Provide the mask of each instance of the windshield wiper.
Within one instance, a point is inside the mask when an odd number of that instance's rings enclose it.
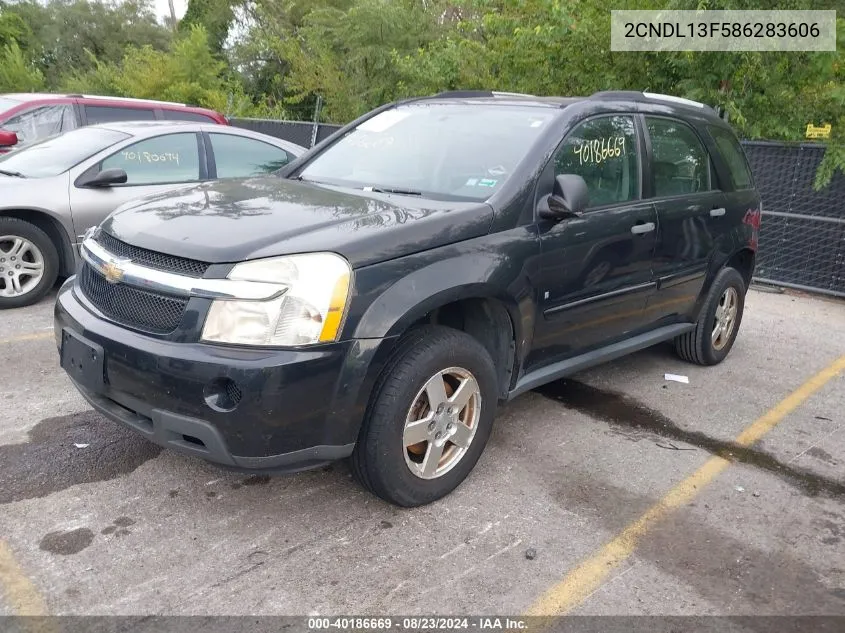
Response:
[[[363,187],[364,191],[380,193],[389,193],[401,195],[416,196],[421,196],[424,194],[420,191],[400,188],[378,187]]]
[[[16,171],[12,171],[0,169],[0,174],[12,177],[22,178],[26,178],[26,177],[23,173]]]

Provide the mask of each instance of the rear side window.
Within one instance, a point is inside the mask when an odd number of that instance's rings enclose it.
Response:
[[[162,111],[165,120],[170,120],[189,121],[203,123],[217,123],[217,121],[208,115],[188,111],[174,110],[168,110],[166,109]]]
[[[730,170],[730,174],[735,190],[752,188],[753,184],[751,172],[743,151],[736,137],[729,131],[721,128],[710,126],[708,130]]]
[[[133,108],[125,108],[109,106],[92,106],[86,105],[85,110],[88,124],[91,125],[114,122],[142,120],[156,120],[155,111],[151,109]]]
[[[654,195],[659,198],[708,191],[710,187],[709,157],[699,138],[689,126],[679,121],[669,119],[646,117],[646,126],[651,139],[652,151],[652,171],[654,182]]]
[[[227,178],[257,176],[275,171],[290,162],[291,156],[282,149],[254,139],[227,134],[212,133],[209,135],[214,153],[218,178]]]

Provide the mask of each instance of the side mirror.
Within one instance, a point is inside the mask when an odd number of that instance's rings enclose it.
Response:
[[[587,184],[581,176],[572,174],[563,174],[556,177],[552,194],[547,199],[547,203],[540,211],[540,215],[545,219],[553,219],[557,220],[580,216],[587,207],[589,198]]]
[[[117,168],[111,168],[99,172],[82,180],[78,185],[82,187],[103,188],[118,184],[125,184],[128,179],[128,175],[123,169]]]
[[[0,147],[9,147],[13,146],[17,144],[19,139],[16,132],[4,130],[0,130]]]

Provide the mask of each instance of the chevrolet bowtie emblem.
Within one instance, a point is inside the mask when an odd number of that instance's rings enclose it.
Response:
[[[125,273],[124,266],[132,260],[126,259],[116,259],[108,262],[104,264],[102,271],[107,282],[111,284],[115,284],[122,281]]]

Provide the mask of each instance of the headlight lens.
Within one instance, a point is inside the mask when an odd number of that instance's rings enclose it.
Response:
[[[227,277],[234,280],[275,283],[287,289],[280,296],[266,301],[252,301],[232,299],[215,299],[207,316],[202,335],[204,341],[211,342],[263,346],[293,346],[335,341],[338,337],[346,308],[351,284],[351,269],[345,259],[333,253],[313,253],[252,261],[236,265]]]

